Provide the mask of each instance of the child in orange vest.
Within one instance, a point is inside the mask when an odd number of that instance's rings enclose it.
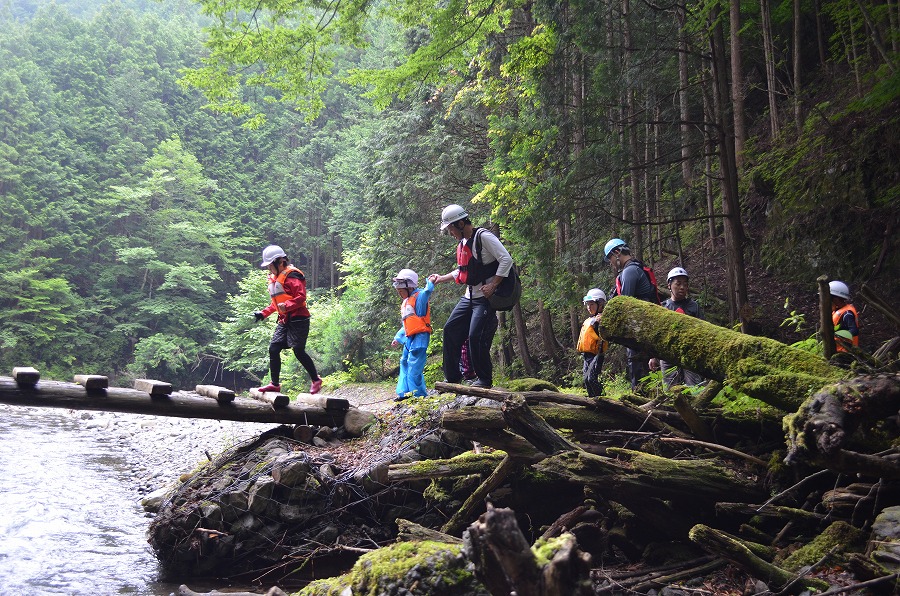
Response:
[[[601,289],[594,288],[589,290],[582,300],[590,316],[583,323],[576,348],[583,356],[583,381],[589,397],[597,397],[602,395],[603,389],[602,383],[599,378],[608,344],[599,334],[598,329],[599,319],[607,301],[605,293]]]
[[[842,281],[830,281],[829,287],[832,303],[832,313],[835,336],[836,350],[845,352],[849,351],[848,346],[859,347],[859,329],[858,314],[850,299],[849,287]]]
[[[393,280],[393,285],[402,299],[401,312],[402,325],[391,343],[392,347],[403,346],[400,362],[400,372],[396,390],[398,402],[412,396],[421,397],[427,395],[424,374],[428,347],[432,330],[431,323],[430,298],[435,286],[429,279],[424,290],[418,290],[418,274],[410,269],[401,269]]]

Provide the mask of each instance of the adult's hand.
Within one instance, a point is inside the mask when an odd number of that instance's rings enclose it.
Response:
[[[482,285],[481,290],[485,297],[490,298],[495,292],[499,284],[495,278],[494,282]]]
[[[428,280],[435,284],[443,283],[444,280],[445,282],[445,276],[443,276],[439,274],[432,274],[428,276]]]

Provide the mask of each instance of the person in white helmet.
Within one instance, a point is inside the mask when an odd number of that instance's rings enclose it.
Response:
[[[443,336],[443,369],[447,382],[458,383],[463,379],[460,369],[460,358],[463,342],[468,338],[471,363],[478,378],[470,384],[477,387],[491,387],[493,382],[493,370],[490,354],[491,343],[498,326],[496,311],[487,300],[510,274],[513,261],[508,251],[494,234],[482,228],[474,227],[466,210],[459,205],[452,204],[444,208],[441,215],[441,230],[450,234],[457,242],[457,268],[446,275],[431,274],[428,279],[436,284],[453,281],[466,285],[466,291],[453,310],[444,327]]]
[[[413,269],[403,268],[393,279],[393,286],[402,300],[401,309],[401,326],[391,343],[393,347],[402,346],[402,354],[400,360],[400,370],[396,392],[398,401],[411,397],[421,397],[427,395],[424,373],[427,356],[427,350],[432,332],[431,319],[430,298],[435,286],[429,279],[424,290],[418,289],[418,275]]]
[[[859,322],[857,310],[851,302],[850,290],[846,283],[836,280],[829,282],[829,292],[831,296],[833,325],[835,329],[835,341],[837,351],[848,352],[850,346],[859,347]]]
[[[583,302],[590,316],[584,321],[579,336],[576,349],[583,356],[583,381],[589,397],[597,397],[603,394],[603,386],[599,377],[608,347],[608,342],[603,339],[598,330],[600,317],[607,301],[605,293],[597,288],[591,288],[583,298]]]
[[[670,310],[698,318],[704,319],[702,309],[698,303],[689,296],[689,275],[683,267],[675,267],[668,272],[667,279],[667,284],[672,296],[663,302],[662,306]],[[667,388],[673,385],[682,385],[691,386],[700,384],[704,381],[703,376],[679,366],[673,368],[673,364],[654,358],[649,361],[650,370],[663,370],[663,383]]]
[[[281,351],[290,347],[312,381],[310,393],[315,394],[321,390],[322,380],[318,374],[313,360],[305,350],[310,328],[310,313],[307,307],[305,277],[302,271],[291,264],[284,250],[279,245],[270,245],[263,249],[261,267],[269,270],[268,288],[271,299],[270,304],[262,310],[254,313],[256,320],[260,321],[277,312],[277,324],[269,348],[269,357],[270,383],[258,389],[263,392],[280,392]]]

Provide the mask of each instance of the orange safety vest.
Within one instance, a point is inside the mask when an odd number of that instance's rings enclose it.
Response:
[[[430,310],[430,302],[427,306],[426,314],[422,316],[417,315],[415,307],[419,291],[404,299],[401,305],[401,318],[406,336],[410,337],[416,334],[425,332],[432,333]]]
[[[289,274],[295,272],[299,273],[303,275],[302,271],[292,265],[289,265],[277,276],[270,274],[268,287],[270,295],[272,299],[272,303],[278,313],[283,317],[287,315],[285,303],[296,297],[287,294],[284,288],[284,283]],[[305,299],[301,305],[301,309],[307,305]]]
[[[593,317],[589,317],[584,322],[580,332],[576,348],[579,353],[595,354],[607,352],[608,347],[608,342],[600,337],[593,325],[595,321]]]
[[[834,311],[832,316],[833,324],[836,328],[840,323],[841,319],[846,312],[852,312],[857,324],[858,329],[860,325],[858,314],[855,308],[852,304],[847,304],[843,307]],[[845,352],[849,350],[843,345],[848,341],[846,339],[835,335],[836,350]],[[859,347],[859,336],[857,335],[852,338],[851,344],[855,347]]]

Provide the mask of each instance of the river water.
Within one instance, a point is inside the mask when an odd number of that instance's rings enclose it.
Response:
[[[122,436],[98,430],[95,419],[93,426],[72,412],[51,409],[6,407],[0,410],[0,594],[57,595],[127,594],[153,596],[170,595],[183,582],[199,592],[223,588],[223,582],[163,581],[155,556],[146,541],[145,533],[151,518],[141,507],[135,470],[140,451],[123,445]],[[159,436],[155,441],[159,449],[172,448],[169,436]]]

